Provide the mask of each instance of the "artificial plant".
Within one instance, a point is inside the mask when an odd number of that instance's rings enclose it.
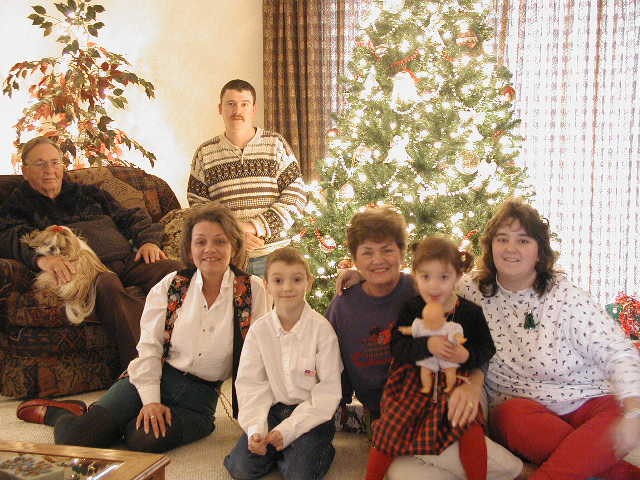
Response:
[[[46,57],[39,60],[18,62],[10,70],[3,84],[3,94],[10,96],[22,86],[27,88],[31,98],[15,126],[16,132],[15,146],[19,150],[24,142],[37,135],[46,135],[57,141],[63,151],[65,163],[76,166],[91,165],[132,165],[124,157],[122,146],[138,150],[153,166],[156,156],[117,127],[108,113],[111,108],[124,109],[128,103],[123,91],[130,85],[137,85],[143,88],[148,98],[154,98],[154,85],[129,70],[130,64],[122,55],[112,52],[88,39],[97,36],[104,23],[97,20],[97,16],[105,11],[104,7],[89,0],[67,0],[66,3],[54,3],[56,14],[49,14],[44,6],[39,5],[31,6],[34,12],[28,16],[34,26],[40,27],[45,38],[55,32],[57,42],[61,47],[60,54],[54,57]]]

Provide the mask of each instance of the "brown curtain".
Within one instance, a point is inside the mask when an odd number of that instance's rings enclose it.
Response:
[[[289,141],[299,160],[306,180],[316,177],[315,165],[324,153],[327,131],[331,126],[331,113],[337,111],[339,100],[337,79],[344,72],[345,62],[355,42],[356,22],[370,0],[318,0],[310,1],[288,0],[263,0],[264,58],[264,103],[265,127],[279,132]]]

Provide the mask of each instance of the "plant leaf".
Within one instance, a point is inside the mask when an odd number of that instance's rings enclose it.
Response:
[[[70,42],[71,38],[69,35],[63,35],[57,38],[59,39],[55,40],[60,43],[66,43]]]
[[[34,5],[36,6],[32,6],[33,10],[42,15],[46,14],[46,9],[43,7],[39,5]]]
[[[105,8],[101,5],[97,4],[93,6],[93,7],[96,12],[101,13],[105,11]]]

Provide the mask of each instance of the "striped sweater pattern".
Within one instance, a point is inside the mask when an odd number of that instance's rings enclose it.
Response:
[[[258,127],[252,140],[242,149],[234,145],[222,133],[199,146],[194,155],[191,167],[187,196],[191,207],[212,201],[219,201],[232,210],[240,221],[250,222],[255,226],[258,236],[263,237],[267,244],[280,241],[287,238],[286,232],[302,213],[307,200],[299,164],[286,140],[279,134]]]

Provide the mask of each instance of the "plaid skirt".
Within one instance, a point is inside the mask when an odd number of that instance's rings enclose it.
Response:
[[[372,424],[373,435],[372,443],[377,449],[393,457],[409,455],[437,455],[454,442],[463,434],[467,427],[452,427],[447,418],[447,408],[448,394],[444,393],[445,383],[444,374],[439,374],[436,402],[432,401],[435,390],[435,385],[430,394],[420,393],[422,387],[420,378],[419,367],[411,364],[399,364],[394,361],[391,365],[381,401],[381,417]]]

